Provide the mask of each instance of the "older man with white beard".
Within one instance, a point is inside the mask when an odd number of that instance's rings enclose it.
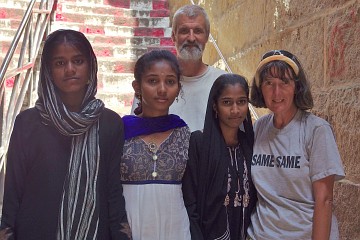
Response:
[[[179,116],[186,122],[192,131],[203,129],[204,120],[206,111],[207,101],[212,84],[218,77],[227,72],[205,64],[202,59],[203,53],[205,46],[208,41],[210,32],[210,23],[207,15],[204,9],[197,5],[185,5],[177,10],[173,17],[172,26],[172,40],[174,41],[177,51],[177,57],[181,68],[182,74],[181,85],[182,83],[182,90],[179,97],[170,107],[170,112]]]
[[[172,40],[174,41],[177,51],[177,58],[179,62],[182,74],[181,85],[182,83],[182,89],[178,98],[171,106],[169,112],[180,116],[188,125],[191,131],[199,130],[203,129],[204,120],[206,111],[207,101],[212,84],[218,77],[227,72],[205,64],[202,59],[203,53],[205,46],[208,41],[210,32],[210,23],[207,14],[203,8],[197,5],[185,5],[177,10],[174,15],[172,23]],[[133,102],[132,113],[139,101],[137,100]]]

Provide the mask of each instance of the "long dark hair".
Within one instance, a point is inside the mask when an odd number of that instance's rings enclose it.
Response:
[[[217,78],[212,87],[209,95],[202,138],[201,148],[199,154],[200,161],[202,164],[198,174],[199,176],[198,194],[197,198],[199,199],[198,210],[205,238],[208,238],[208,231],[212,228],[216,221],[217,214],[219,201],[220,196],[225,198],[226,192],[228,168],[228,159],[230,159],[229,152],[219,125],[219,120],[216,116],[213,107],[226,87],[233,86],[239,83],[243,88],[248,96],[249,92],[249,88],[245,78],[236,74],[223,74]],[[249,169],[251,159],[254,140],[254,133],[249,108],[248,110],[247,119],[243,122],[245,133],[239,129],[238,134],[238,139]]]
[[[214,83],[211,89],[209,96],[206,115],[204,126],[204,133],[213,131],[217,131],[222,136],[218,120],[215,115],[216,114],[213,108],[213,105],[216,104],[220,96],[223,92],[225,88],[229,86],[233,86],[239,83],[245,92],[247,97],[249,97],[249,87],[246,79],[242,76],[236,74],[232,74],[228,73],[229,74],[224,74],[218,77]],[[252,146],[254,141],[254,137],[252,121],[251,116],[249,109],[248,110],[247,117],[243,122],[245,133],[247,137],[247,140]]]

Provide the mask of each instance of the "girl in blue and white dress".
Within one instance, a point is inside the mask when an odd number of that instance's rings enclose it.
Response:
[[[182,195],[181,182],[188,158],[188,153],[190,130],[184,121],[176,115],[168,114],[169,107],[177,97],[181,88],[180,81],[180,69],[176,58],[171,52],[164,50],[156,50],[144,54],[136,63],[134,73],[135,79],[132,84],[135,91],[135,95],[140,101],[139,107],[135,110],[136,116],[124,116],[125,138],[124,151],[121,166],[121,178],[124,189],[127,215],[134,240],[169,240],[185,240],[190,239],[189,221]]]

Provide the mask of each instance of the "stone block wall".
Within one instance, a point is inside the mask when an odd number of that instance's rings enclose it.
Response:
[[[193,2],[204,7],[209,14],[211,25],[211,32],[233,72],[246,76],[250,80],[263,53],[272,49],[286,49],[298,56],[311,82],[315,105],[312,112],[330,122],[333,128],[346,173],[346,179],[335,184],[334,201],[334,208],[339,222],[341,239],[360,239],[360,130],[358,126],[360,119],[360,0],[345,0],[333,1],[321,0],[299,1],[261,0],[201,0]],[[208,43],[205,53],[205,61],[210,64],[218,63],[219,57],[212,44]],[[188,0],[170,0],[169,4],[172,15],[179,6],[192,3]]]

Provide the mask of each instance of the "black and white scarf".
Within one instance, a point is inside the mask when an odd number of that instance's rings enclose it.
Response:
[[[51,79],[50,71],[43,63],[38,92],[39,98],[36,103],[36,107],[39,111],[43,121],[45,124],[54,126],[61,134],[72,138],[70,159],[69,163],[68,172],[65,178],[61,203],[59,207],[59,213],[57,235],[57,240],[84,239],[96,239],[98,229],[99,217],[99,213],[97,199],[97,186],[96,186],[99,170],[100,151],[99,146],[99,119],[104,108],[104,103],[100,100],[95,98],[97,81],[96,72],[96,58],[88,64],[93,67],[90,76],[90,81],[82,105],[80,112],[69,112],[61,100]]]

